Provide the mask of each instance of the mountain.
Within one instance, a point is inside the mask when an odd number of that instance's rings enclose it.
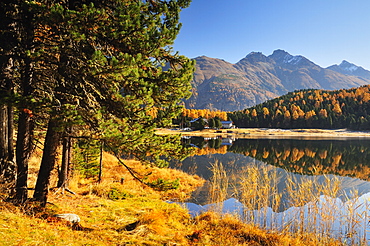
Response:
[[[344,59],[340,65],[333,65],[326,68],[343,74],[356,76],[360,78],[369,79],[370,79],[370,71],[366,70],[363,68],[347,61],[345,60]]]
[[[252,52],[235,64],[219,59],[203,56],[195,58],[196,62],[196,70],[192,81],[193,89],[193,96],[184,102],[187,108],[220,110],[225,111],[232,111],[244,109],[295,90],[311,88],[331,90],[356,87],[370,83],[370,77],[361,77],[358,75],[347,74],[327,68],[323,68],[314,63],[303,56],[294,56],[283,50],[275,50],[272,55],[266,56],[260,52]]]

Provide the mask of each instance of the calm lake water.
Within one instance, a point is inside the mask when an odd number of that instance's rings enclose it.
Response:
[[[231,139],[227,138],[207,139],[199,137],[189,137],[182,140],[184,145],[196,147],[196,153],[181,162],[173,162],[170,167],[180,169],[191,174],[196,174],[207,180],[206,184],[193,193],[192,198],[186,203],[192,215],[216,207],[224,212],[237,213],[244,219],[255,223],[268,229],[281,229],[302,230],[319,233],[329,233],[349,244],[368,243],[370,239],[368,229],[370,198],[370,140],[358,138],[342,139],[314,139],[310,140],[292,139]]]

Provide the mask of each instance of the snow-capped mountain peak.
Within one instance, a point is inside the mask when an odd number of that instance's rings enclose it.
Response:
[[[345,60],[343,60],[341,64],[339,66],[341,69],[346,70],[350,72],[352,72],[356,71],[359,67],[354,64],[350,63]]]
[[[360,66],[358,66],[345,60],[344,60],[338,65],[333,65],[328,67],[328,69],[348,75],[356,76],[360,78],[366,79],[370,79],[370,71],[367,70]]]
[[[283,50],[279,49],[280,50],[275,50],[272,55],[268,56],[268,57],[272,59],[276,62],[281,64],[292,65],[302,65],[302,62],[307,60],[307,59],[300,55],[298,55],[294,56]]]
[[[287,54],[284,58],[283,62],[286,63],[288,63],[294,65],[298,64],[302,59],[302,56],[293,56],[289,54]]]

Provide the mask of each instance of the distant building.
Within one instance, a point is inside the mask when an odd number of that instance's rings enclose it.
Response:
[[[234,138],[222,138],[221,145],[226,145],[231,146],[235,140]]]
[[[197,121],[199,118],[195,118],[194,120],[193,118],[190,122],[189,120],[189,123],[193,123]]]
[[[201,119],[202,121],[203,119],[203,123],[204,121],[207,125],[208,124],[208,120],[206,118],[198,117],[200,118],[196,118],[188,122],[190,123],[190,124],[195,122]]]
[[[222,125],[223,130],[224,129],[228,129],[235,128],[235,126],[234,126],[232,121],[221,121]]]

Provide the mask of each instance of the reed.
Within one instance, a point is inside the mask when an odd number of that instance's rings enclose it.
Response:
[[[213,210],[220,212],[222,211],[222,202],[227,199],[228,194],[229,182],[229,178],[224,167],[223,166],[222,162],[221,162],[217,160],[211,165],[210,170],[211,170],[213,174],[210,181],[209,198],[210,203],[215,203]]]
[[[331,242],[330,236],[348,245],[368,245],[366,240],[369,204],[359,202],[359,195],[354,192],[349,196],[343,192],[340,180],[334,176],[324,175],[322,179],[302,176],[299,180],[292,174],[286,174],[284,177],[276,171],[277,169],[267,165],[250,163],[241,169],[227,173],[219,160],[212,165],[213,178],[211,178],[210,203],[215,203],[221,206],[223,201],[228,197],[232,196],[243,204],[243,212],[238,215],[246,223],[265,229],[302,237],[313,234],[322,245]],[[222,207],[218,207],[218,211],[222,211]],[[288,207],[289,209],[282,209]]]

